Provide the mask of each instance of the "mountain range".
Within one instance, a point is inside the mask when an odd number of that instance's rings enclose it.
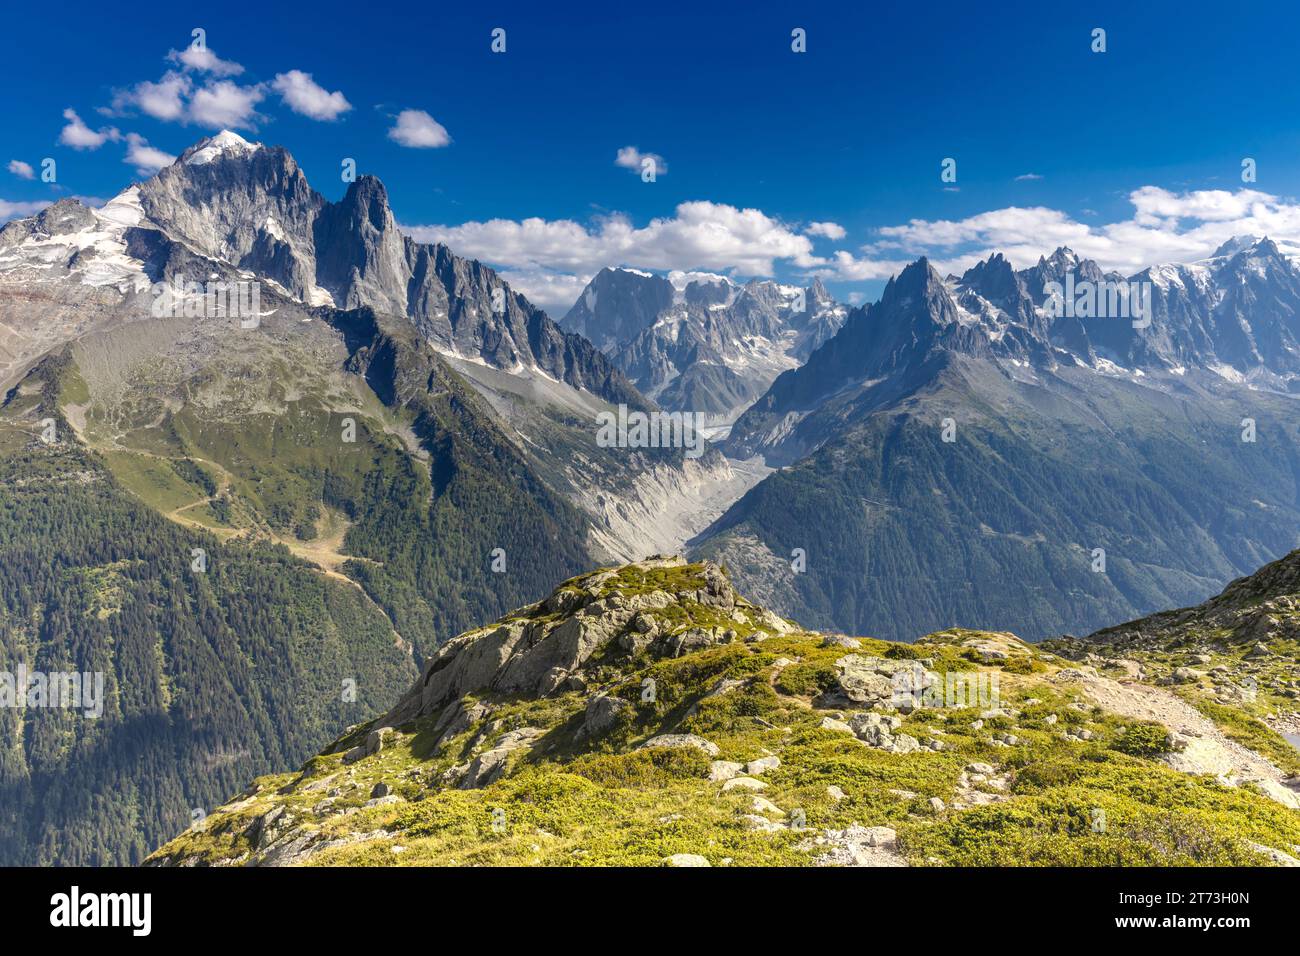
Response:
[[[102,719],[71,722],[55,710],[4,712],[11,731],[0,764],[7,810],[0,822],[0,858],[14,863],[131,863],[198,808],[212,807],[232,779],[298,759],[321,729],[340,730],[356,703],[383,698],[446,637],[521,603],[581,569],[657,544],[671,548],[700,529],[757,476],[734,471],[718,451],[690,459],[679,448],[601,448],[593,421],[601,409],[652,407],[597,348],[558,327],[486,267],[400,234],[379,180],[360,176],[334,204],[312,190],[289,152],[226,133],[202,139],[161,172],[95,209],[69,199],[0,229],[0,430],[7,449],[0,526],[7,601],[1,612],[5,659],[30,670],[103,671],[108,699]],[[277,654],[285,674],[261,660]]]
[[[1062,638],[1196,601],[1292,549],[1300,536],[1300,439],[1294,407],[1300,371],[1300,269],[1268,239],[1238,238],[1206,261],[1117,276],[1063,249],[1020,272],[999,254],[945,279],[923,258],[892,278],[879,302],[850,310],[814,279],[805,287],[700,274],[661,276],[623,267],[599,271],[558,325],[486,265],[401,233],[380,180],[360,175],[334,203],[313,189],[289,152],[222,131],[97,209],[70,199],[0,228],[0,651],[29,672],[102,672],[105,710],[92,721],[55,708],[2,709],[0,863],[133,864],[220,805],[246,780],[297,765],[343,734],[310,768],[336,764],[384,729],[434,722],[440,772],[503,773],[530,728],[605,783],[639,776],[697,789],[698,757],[622,752],[643,734],[730,734],[748,716],[794,721],[824,691],[850,631],[898,642],[946,632],[934,657],[982,664],[985,646],[1056,674],[1063,665],[1011,637]],[[260,789],[245,797],[259,821],[215,847],[187,843],[154,859],[262,862],[282,831],[316,849],[324,838],[281,820],[325,799],[307,769],[288,809]],[[615,414],[693,413],[715,442],[706,450],[604,443],[596,422]],[[589,713],[622,708],[586,699],[615,681],[664,678],[667,697],[590,754]],[[384,798],[430,768],[408,764],[350,780],[342,808]],[[686,843],[643,835],[617,853],[607,834],[562,850],[644,862]],[[953,838],[904,837],[891,858],[961,860]],[[751,679],[785,650],[798,665],[777,704]],[[423,689],[444,665],[465,677],[434,704]],[[760,762],[777,741],[737,738],[734,754]],[[522,695],[519,712],[501,710],[474,695],[492,690]],[[857,832],[825,849],[838,859],[866,852]],[[1236,842],[1210,856],[1239,863],[1256,851]],[[747,690],[711,705],[715,680]],[[557,792],[591,793],[565,770]],[[871,644],[882,655],[911,660],[903,645]],[[925,814],[919,791],[897,808]],[[1284,828],[1253,839],[1277,850]],[[646,555],[688,551],[695,564]],[[826,832],[853,821],[827,811]]]
[[[758,456],[777,468],[694,542],[695,553],[726,562],[743,586],[770,606],[815,624],[904,639],[953,624],[1008,627],[1030,639],[1087,631],[1161,607],[1185,605],[1292,548],[1300,535],[1300,438],[1295,411],[1300,331],[1300,270],[1271,240],[1231,242],[1204,263],[1151,268],[1131,277],[1108,274],[1064,248],[1019,272],[1000,254],[945,280],[922,258],[890,281],[879,302],[851,311],[842,329],[798,368],[785,372],[736,422],[724,447],[734,459]],[[1081,314],[1059,302],[1061,289],[1143,289],[1150,315]]]
[[[678,289],[670,279],[637,270],[605,268],[592,279],[561,323],[597,344],[644,394],[668,411],[691,411],[717,427],[710,431],[717,436],[765,391],[780,372],[796,367],[838,330],[848,309],[834,301],[817,278],[807,289],[754,279],[740,287],[724,276],[683,276]]]

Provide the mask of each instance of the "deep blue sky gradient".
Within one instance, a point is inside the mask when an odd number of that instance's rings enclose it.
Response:
[[[186,47],[192,27],[205,27],[212,50],[247,67],[239,82],[266,80],[288,69],[305,70],[329,90],[341,89],[355,108],[334,123],[312,122],[270,99],[260,107],[269,119],[248,137],[289,146],[316,188],[333,199],[343,192],[338,163],[346,155],[385,181],[401,222],[449,224],[500,217],[587,218],[603,212],[623,211],[639,225],[691,198],[754,207],[791,222],[835,220],[849,229],[843,248],[858,249],[875,227],[918,219],[957,218],[1008,205],[1051,205],[1076,217],[1125,218],[1129,190],[1148,183],[1174,189],[1238,187],[1241,156],[1259,160],[1259,189],[1283,196],[1300,192],[1300,90],[1296,87],[1300,5],[1195,3],[513,4],[252,3],[182,10],[183,5],[144,0],[127,6],[77,3],[7,5],[0,47],[8,78],[1,96],[0,162],[57,157],[62,187],[70,193],[108,198],[136,177],[119,144],[81,153],[56,145],[64,109],[73,106],[92,127],[110,123],[174,154],[210,131],[143,117],[107,119],[94,113],[119,88],[162,76],[168,49]],[[405,149],[385,138],[392,114],[403,108],[425,109],[449,130],[453,144],[437,150]],[[616,148],[629,144],[664,155],[671,170],[652,186],[612,164]],[[0,173],[0,200],[49,199],[49,187]],[[946,156],[958,158],[960,192],[944,192],[937,173]],[[508,29],[509,53],[491,55],[488,34],[496,25]],[[792,55],[788,36],[795,25],[808,29],[809,53]],[[1092,27],[1108,29],[1108,53],[1089,52]]]

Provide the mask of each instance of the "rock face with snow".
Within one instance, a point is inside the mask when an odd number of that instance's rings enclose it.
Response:
[[[1195,603],[1240,574],[1289,550],[1300,535],[1294,464],[1300,448],[1295,426],[1300,396],[1300,268],[1269,239],[1232,242],[1204,261],[1120,276],[1062,249],[1019,272],[1000,254],[946,279],[922,258],[891,279],[878,302],[851,312],[842,329],[798,368],[783,373],[736,422],[724,447],[732,458],[762,457],[769,466],[786,466],[752,489],[696,541],[697,553],[733,567],[741,586],[781,611],[824,627],[907,638],[960,618],[986,626],[998,621],[1031,638],[1086,632],[1163,607]],[[803,548],[809,573],[791,573],[789,555]]]
[[[835,303],[817,279],[807,290],[756,279],[740,287],[724,277],[694,277],[677,287],[667,278],[629,269],[604,269],[592,280],[562,322],[566,327],[582,333],[600,346],[641,391],[666,409],[696,412],[727,424],[759,395],[782,370],[795,367],[840,327],[847,310]]]
[[[455,256],[446,246],[417,243],[398,231],[383,184],[374,177],[360,176],[337,204],[315,192],[287,149],[249,142],[227,130],[187,148],[176,162],[99,210],[88,210],[74,200],[65,201],[36,217],[7,225],[0,233],[0,278],[6,285],[78,276],[85,285],[117,288],[120,298],[106,304],[119,306],[144,286],[162,279],[159,248],[171,244],[273,285],[298,302],[349,309],[365,307],[410,319],[430,343],[441,351],[507,370],[531,369],[612,402],[644,403],[617,368],[580,335],[567,334],[484,265]],[[72,338],[77,328],[54,332]]]
[[[250,144],[226,131],[187,150],[178,161],[141,186],[141,202],[146,215],[169,235],[201,252],[278,283],[300,302],[350,309],[364,307],[409,318],[432,345],[451,354],[481,360],[501,369],[532,368],[612,401],[639,404],[639,399],[611,363],[580,336],[566,334],[483,264],[457,257],[445,245],[416,243],[398,230],[383,184],[373,176],[357,177],[339,203],[330,203],[313,190],[287,149]]]

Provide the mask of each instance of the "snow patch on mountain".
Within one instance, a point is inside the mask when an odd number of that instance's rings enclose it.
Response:
[[[264,148],[261,143],[252,143],[230,130],[223,130],[214,136],[207,138],[184,152],[180,158],[180,162],[190,165],[206,165],[228,154],[243,154]]]

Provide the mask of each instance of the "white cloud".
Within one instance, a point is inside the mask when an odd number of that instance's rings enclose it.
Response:
[[[313,81],[312,74],[297,70],[291,70],[286,73],[277,74],[271,85],[279,93],[286,104],[295,112],[316,120],[331,121],[352,108],[341,91],[330,92]]]
[[[29,164],[19,160],[11,160],[8,164],[7,168],[8,172],[20,178],[29,180],[34,179],[35,173],[33,167]]]
[[[414,148],[437,148],[447,146],[451,141],[448,131],[430,115],[423,110],[407,109],[402,111],[397,115],[395,124],[388,132],[388,137],[404,146]]]
[[[49,201],[19,202],[11,202],[0,198],[0,224],[15,218],[23,218],[34,214],[50,205]]]
[[[1015,177],[1015,181],[1034,181],[1043,179],[1042,175],[1030,172],[1032,173],[1022,174]]]
[[[129,89],[115,91],[110,115],[121,115],[134,108],[154,118],[167,122],[182,120],[186,113],[186,100],[192,89],[192,81],[189,77],[170,70],[157,83],[144,81]]]
[[[844,281],[864,281],[888,278],[903,269],[911,260],[906,258],[894,259],[858,258],[846,251],[838,250],[833,255],[833,260],[828,267],[814,270],[814,275]]]
[[[460,254],[498,265],[529,298],[551,309],[570,306],[591,275],[607,266],[626,265],[669,272],[725,272],[745,276],[771,276],[778,261],[806,270],[825,265],[827,261],[813,255],[812,240],[759,210],[701,201],[678,204],[674,216],[655,219],[638,228],[623,214],[604,217],[587,226],[572,220],[546,220],[537,218],[404,227],[416,240],[445,243]]]
[[[557,318],[562,318],[576,301],[592,277],[588,274],[573,275],[537,269],[516,270],[503,268],[499,274],[513,289],[521,293],[532,303]]]
[[[222,60],[207,46],[197,47],[192,45],[183,51],[170,50],[166,57],[169,61],[177,63],[190,70],[209,73],[216,77],[227,77],[241,74],[244,70],[243,66],[235,62]]]
[[[638,147],[629,145],[620,148],[617,152],[615,160],[615,165],[640,174],[643,169],[643,162],[649,160],[653,162],[656,176],[668,173],[668,164],[662,156],[649,152],[641,152]]]
[[[127,133],[126,138],[128,147],[124,162],[136,167],[137,173],[143,176],[148,176],[173,163],[177,157],[164,151],[148,145],[147,140],[135,133]]]
[[[1093,259],[1104,269],[1131,275],[1154,264],[1191,262],[1208,256],[1227,239],[1243,234],[1300,240],[1300,204],[1256,190],[1198,190],[1176,193],[1154,186],[1144,186],[1128,194],[1134,211],[1129,218],[1096,226],[1078,221],[1066,212],[1045,207],[1007,207],[956,220],[916,220],[879,229],[880,240],[863,248],[863,258],[837,251],[833,265],[819,274],[846,280],[887,278],[916,256],[929,255],[938,271],[958,273],[995,252],[1001,252],[1018,268],[1029,267],[1061,246],[1067,246],[1083,258]]]
[[[97,131],[90,129],[73,109],[69,108],[63,111],[63,117],[69,122],[60,132],[59,143],[80,150],[96,150],[107,141],[117,141],[121,138],[118,130],[113,127],[104,127]]]
[[[228,129],[242,128],[253,129],[261,118],[254,107],[266,97],[262,85],[242,86],[228,80],[221,80],[209,84],[195,91],[188,110],[187,119],[195,124],[213,128]]]
[[[626,264],[648,269],[677,270],[733,270],[743,275],[772,275],[775,261],[785,261],[807,269],[825,262],[812,254],[812,241],[757,209],[742,209],[703,200],[678,204],[674,216],[654,219],[640,228],[620,214],[599,219],[591,229],[572,220],[545,220],[538,218],[465,223],[458,226],[416,226],[409,231],[416,239],[445,242],[459,253],[516,268],[541,268],[574,273],[593,273],[606,266]]]
[[[806,235],[823,237],[837,241],[843,239],[847,234],[845,228],[834,222],[811,222],[805,230]]]

